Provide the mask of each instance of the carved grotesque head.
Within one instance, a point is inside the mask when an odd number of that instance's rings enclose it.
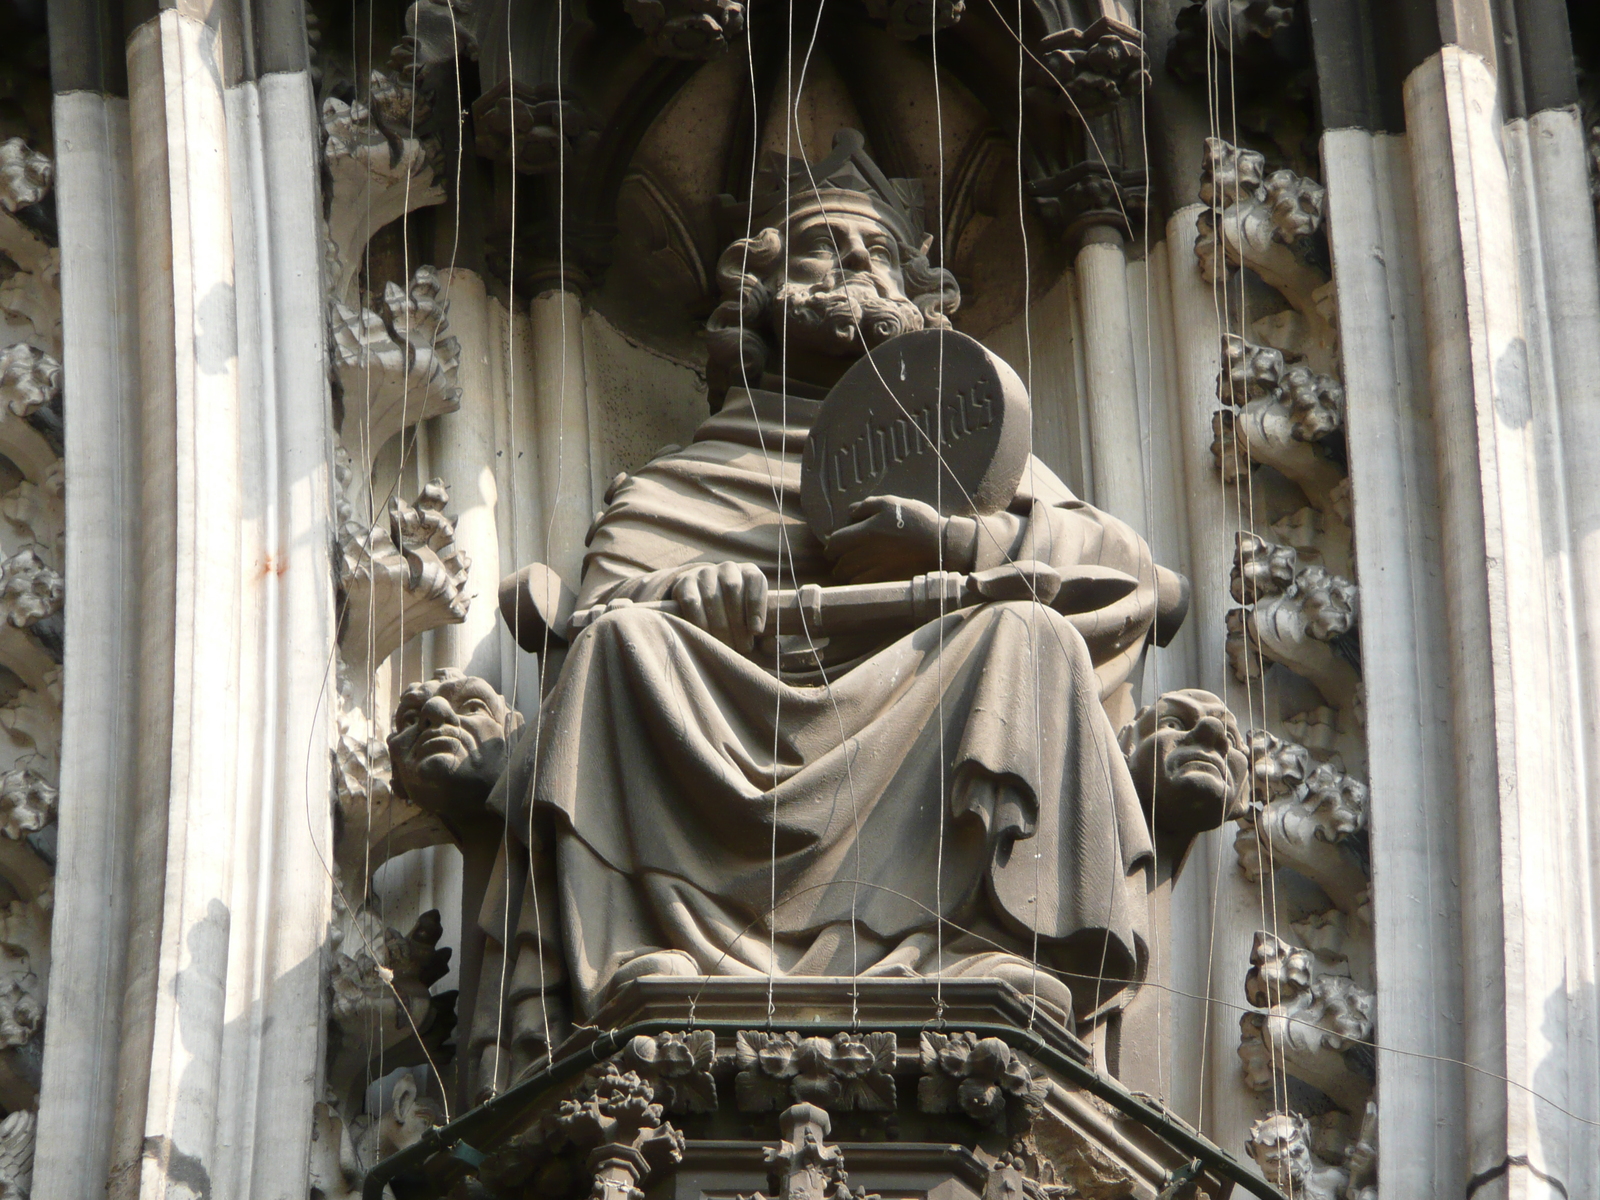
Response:
[[[1248,1151],[1261,1168],[1265,1177],[1282,1189],[1302,1188],[1312,1173],[1313,1164],[1308,1123],[1297,1114],[1277,1113],[1256,1122],[1251,1129],[1248,1140]]]
[[[444,817],[470,815],[479,811],[507,763],[509,737],[521,726],[521,718],[487,682],[452,668],[439,670],[432,680],[410,685],[399,699],[388,744],[394,793]]]
[[[810,168],[796,160],[775,160],[759,175],[750,210],[753,235],[733,242],[719,259],[717,271],[723,301],[708,322],[711,386],[715,398],[735,384],[757,386],[773,352],[782,353],[792,373],[801,360],[837,360],[841,366],[895,335],[930,327],[949,327],[948,316],[959,306],[959,290],[950,272],[929,265],[927,254],[932,238],[922,233],[920,183],[887,179],[865,153],[860,133],[846,129],[837,135],[832,156]]]
[[[1142,802],[1159,829],[1176,834],[1192,834],[1218,827],[1223,821],[1243,815],[1247,798],[1249,764],[1243,739],[1234,716],[1217,696],[1203,690],[1187,689],[1164,693],[1122,730],[1121,743]]]

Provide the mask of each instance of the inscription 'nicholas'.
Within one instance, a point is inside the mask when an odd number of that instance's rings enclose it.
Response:
[[[868,414],[860,433],[844,446],[830,448],[826,434],[815,438],[807,446],[808,453],[824,464],[825,478],[832,491],[844,495],[882,476],[887,470],[915,456],[940,452],[968,435],[989,428],[995,420],[995,397],[992,382],[984,381],[955,393],[941,403],[929,403],[917,411],[885,421],[876,411]]]
[[[971,337],[953,330],[921,330],[889,339],[850,366],[828,394],[810,427],[802,468],[801,507],[807,521],[823,540],[848,522],[857,502],[873,496],[889,496],[933,505],[945,517],[1000,512],[1014,497],[1030,452],[1030,408],[1026,388],[1010,367]]]

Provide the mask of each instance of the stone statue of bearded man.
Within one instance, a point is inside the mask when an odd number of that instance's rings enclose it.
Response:
[[[1103,701],[1127,679],[1153,628],[1157,579],[1149,548],[1128,526],[1078,500],[1045,464],[1032,459],[1010,504],[990,515],[952,518],[910,498],[879,497],[854,508],[850,522],[823,541],[800,515],[801,455],[825,390],[866,350],[897,333],[943,324],[959,299],[952,276],[927,264],[916,186],[886,179],[849,132],[828,159],[808,171],[781,161],[767,172],[751,206],[753,234],[721,256],[725,300],[711,322],[712,371],[727,395],[686,448],[662,454],[616,485],[591,532],[577,604],[606,611],[574,637],[559,678],[490,802],[533,847],[533,872],[553,870],[557,885],[512,881],[504,895],[550,898],[509,917],[520,931],[509,1042],[517,1043],[564,1006],[587,1022],[622,983],[647,975],[1005,979],[1070,1027],[1117,1006],[1144,974],[1150,829]],[[1086,566],[1115,568],[1139,584],[1115,603],[1068,617],[1035,602],[987,602],[902,630],[768,628],[768,589],[909,578],[938,569],[973,572],[1031,558],[1067,572]]]
[[[709,381],[714,406],[731,386],[761,386],[776,342],[777,376],[828,386],[860,355],[895,336],[926,328],[950,328],[948,316],[959,308],[960,293],[953,275],[928,263],[931,235],[921,233],[921,182],[886,179],[864,151],[860,133],[845,129],[836,136],[834,153],[809,171],[783,170],[781,161],[758,175],[751,213],[778,208],[797,195],[804,199],[782,219],[732,243],[718,259],[717,275],[724,299],[708,321]]]

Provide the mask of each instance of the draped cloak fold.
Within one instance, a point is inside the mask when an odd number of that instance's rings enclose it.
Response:
[[[538,737],[524,740],[512,787],[555,825],[566,968],[579,1014],[593,1013],[619,969],[646,952],[681,951],[701,974],[988,974],[985,964],[1029,959],[1112,982],[1098,986],[1068,978],[1080,1017],[1142,976],[1145,960],[1145,868],[1153,852],[1139,803],[1101,699],[1127,677],[1155,613],[1154,569],[1148,548],[1126,525],[1077,500],[1044,464],[1032,460],[1010,510],[981,519],[977,567],[1024,558],[1115,567],[1142,580],[1132,595],[1100,611],[1066,618],[1038,604],[1001,602],[963,610],[889,638],[824,646],[804,671],[779,670],[778,646],[769,640],[747,658],[678,617],[620,605],[576,637],[543,710]],[[591,534],[579,604],[664,598],[684,570],[706,563],[754,563],[780,586],[833,582],[822,547],[799,514],[800,457],[816,401],[737,391],[686,448],[663,454],[615,487]]]

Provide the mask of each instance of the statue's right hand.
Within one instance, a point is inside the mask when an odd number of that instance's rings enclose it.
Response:
[[[768,581],[761,569],[752,564],[721,563],[700,565],[689,570],[673,584],[671,598],[678,604],[681,617],[724,642],[741,654],[750,655],[755,641],[765,630]]]

